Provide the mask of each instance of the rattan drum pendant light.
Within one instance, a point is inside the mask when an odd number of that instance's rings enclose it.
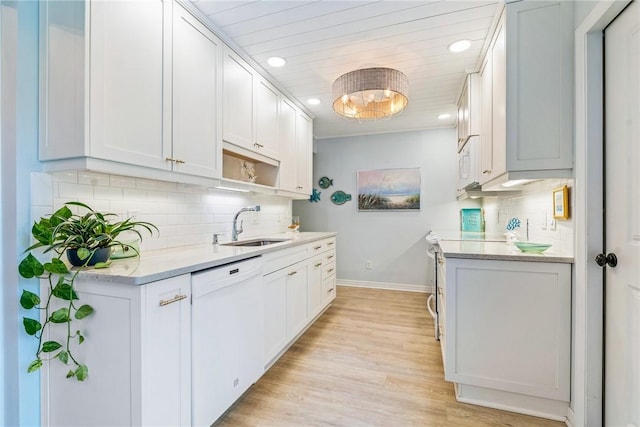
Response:
[[[340,76],[333,84],[333,108],[336,113],[346,118],[364,120],[387,118],[400,113],[406,106],[408,102],[408,80],[405,74],[397,70],[388,68],[368,68],[353,71]]]

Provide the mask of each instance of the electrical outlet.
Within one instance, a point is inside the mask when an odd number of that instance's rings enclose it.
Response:
[[[366,263],[366,269],[370,270],[373,269],[373,262],[371,260],[367,260]]]
[[[550,217],[549,222],[549,230],[554,231],[556,230],[557,222],[553,217]]]
[[[548,214],[545,210],[545,212],[542,212],[542,224],[541,229],[543,230],[547,230],[548,227],[547,222],[548,224],[547,216],[548,218]]]

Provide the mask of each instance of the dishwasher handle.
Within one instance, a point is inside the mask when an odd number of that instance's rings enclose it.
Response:
[[[244,261],[221,267],[215,268],[192,274],[192,298],[196,299],[229,286],[237,285],[250,280],[262,274],[262,264],[261,259],[257,258],[248,261]]]

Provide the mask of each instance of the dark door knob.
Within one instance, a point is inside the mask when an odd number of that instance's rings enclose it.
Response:
[[[602,253],[600,253],[595,257],[595,261],[599,266],[604,267],[606,264],[610,267],[616,267],[617,265],[617,257],[614,253],[610,253],[606,255]]]

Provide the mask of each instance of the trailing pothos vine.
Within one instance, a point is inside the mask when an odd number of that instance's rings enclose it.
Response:
[[[36,294],[24,289],[20,298],[20,305],[26,310],[34,310],[36,315],[23,318],[23,325],[26,333],[36,338],[38,342],[35,358],[28,366],[27,371],[34,372],[40,369],[44,362],[56,360],[71,367],[66,376],[83,382],[88,376],[88,367],[73,354],[74,345],[81,345],[85,339],[80,328],[76,328],[77,322],[94,313],[94,308],[88,304],[80,304],[78,295],[74,287],[74,283],[79,273],[88,267],[103,268],[110,266],[109,256],[112,247],[117,246],[137,253],[136,248],[126,243],[119,242],[116,238],[121,232],[133,232],[142,240],[139,228],[145,229],[150,233],[158,229],[153,224],[129,218],[123,221],[111,222],[109,218],[118,216],[112,213],[101,213],[80,202],[69,202],[49,216],[42,218],[34,224],[31,231],[36,242],[26,249],[27,255],[20,263],[18,269],[21,276],[28,279],[33,278],[46,281],[48,287],[45,301]],[[47,262],[42,263],[30,251],[40,247],[44,248],[44,255],[52,251],[56,254]],[[57,325],[66,329],[62,340],[50,339],[50,331]],[[65,251],[70,262],[75,265],[77,269],[70,269],[61,258]],[[76,206],[87,211],[82,215],[72,213],[68,206]]]

